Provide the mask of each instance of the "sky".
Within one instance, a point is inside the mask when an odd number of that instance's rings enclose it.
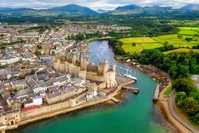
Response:
[[[179,8],[185,5],[190,4],[199,4],[199,0],[186,0],[188,1],[182,0],[119,0],[121,1],[117,0],[0,0],[0,7],[4,7],[19,8],[24,7],[22,8],[27,8],[44,9],[49,8],[62,6],[70,4],[79,4],[77,5],[88,7],[94,10],[100,9],[111,10],[115,9],[116,7],[121,6],[133,4],[141,6],[150,6],[154,5],[163,6],[171,6],[174,8]]]

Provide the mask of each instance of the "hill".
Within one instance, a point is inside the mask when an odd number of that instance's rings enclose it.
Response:
[[[116,10],[122,11],[129,10],[138,10],[142,9],[142,7],[135,5],[131,4],[133,5],[120,6],[115,9]]]
[[[98,13],[105,13],[110,11],[111,10],[107,10],[99,9],[95,11]]]
[[[24,11],[36,11],[34,9],[28,8],[9,8],[5,7],[7,8],[0,8],[0,12],[11,12]]]
[[[185,6],[179,9],[183,10],[199,10],[199,4],[190,4]]]
[[[173,8],[169,6],[165,7],[157,6],[153,6],[151,7],[146,7],[142,8],[145,10],[152,11],[158,11],[171,10]]]
[[[75,4],[71,4],[69,5],[64,6],[60,7],[56,7],[51,9],[49,9],[49,11],[58,12],[63,12],[76,13],[85,14],[92,15],[99,14],[93,10],[89,9],[91,8],[83,7]]]
[[[12,8],[8,8],[6,7],[4,8],[0,8],[0,12],[12,10]]]

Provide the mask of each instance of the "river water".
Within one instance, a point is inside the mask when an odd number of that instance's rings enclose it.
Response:
[[[11,133],[172,133],[177,132],[175,128],[170,124],[166,121],[161,112],[158,106],[153,103],[152,99],[156,83],[157,82],[152,79],[147,75],[141,72],[134,68],[132,68],[125,64],[120,63],[114,59],[114,53],[108,48],[107,41],[93,41],[89,43],[89,47],[91,51],[91,62],[97,65],[101,61],[108,59],[111,66],[114,62],[117,66],[117,73],[126,73],[134,75],[138,78],[137,82],[132,86],[139,88],[140,90],[139,94],[135,95],[130,91],[122,103],[114,105],[104,105],[91,107],[77,111],[72,112],[62,115],[32,123],[20,127],[16,130],[8,131]],[[128,71],[125,70],[128,69]]]

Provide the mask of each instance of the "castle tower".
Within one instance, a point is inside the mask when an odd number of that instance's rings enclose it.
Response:
[[[107,72],[109,69],[109,64],[108,60],[105,60],[104,65],[104,71],[103,73],[105,80],[107,76]]]
[[[79,69],[78,73],[78,77],[85,80],[86,78],[86,69]]]
[[[89,63],[88,61],[81,59],[80,64],[81,69],[87,69],[87,67]]]
[[[75,53],[72,57],[72,64],[76,65],[74,64],[76,64],[76,58],[77,60]]]
[[[116,72],[116,64],[113,64],[112,67],[113,71]]]

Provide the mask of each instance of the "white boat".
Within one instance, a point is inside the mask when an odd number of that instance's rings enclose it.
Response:
[[[124,76],[133,80],[137,81],[137,78],[134,76],[128,74],[124,74]]]

